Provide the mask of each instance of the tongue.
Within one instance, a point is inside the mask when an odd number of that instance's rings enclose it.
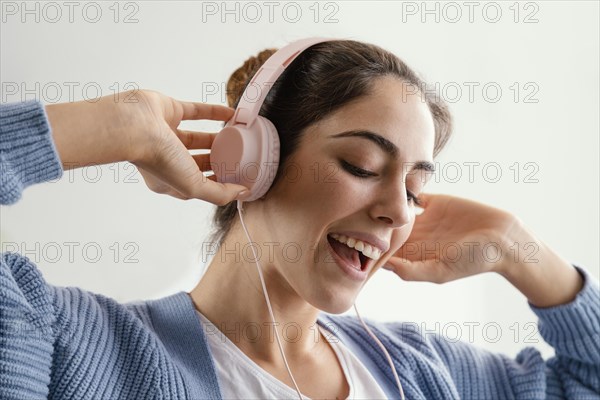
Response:
[[[362,268],[361,263],[359,256],[359,252],[355,249],[353,249],[342,243],[341,243],[334,239],[329,239],[330,242],[334,250],[340,257],[346,260],[355,268],[359,270],[363,269]]]

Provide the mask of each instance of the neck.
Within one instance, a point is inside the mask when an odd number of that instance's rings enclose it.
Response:
[[[320,333],[316,322],[319,311],[299,296],[283,277],[268,257],[260,257],[259,261],[276,324],[273,325],[255,262],[249,245],[245,246],[247,239],[241,228],[231,231],[220,247],[197,286],[189,293],[197,309],[238,347],[251,358],[278,365],[283,363],[275,335],[276,329],[287,359],[303,359],[317,356],[323,348],[324,340]],[[255,244],[261,251],[257,254],[268,254],[268,247]]]

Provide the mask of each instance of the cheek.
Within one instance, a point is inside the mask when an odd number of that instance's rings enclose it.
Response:
[[[347,207],[354,203],[352,193],[349,189],[347,179],[333,170],[333,163],[329,162],[315,161],[313,157],[310,162],[302,159],[295,159],[292,166],[288,166],[290,173],[282,176],[282,178],[269,192],[271,204],[270,209],[270,216],[276,215],[280,221],[286,221],[293,224],[300,230],[314,230],[315,235],[324,228],[323,224],[327,225],[344,214]]]
[[[371,276],[381,268],[389,259],[393,257],[404,244],[407,240],[410,235],[412,228],[414,224],[414,217],[411,223],[401,228],[394,230],[390,242],[390,248],[387,254],[380,259],[376,265],[370,276]]]
[[[390,246],[390,253],[393,254],[395,253],[402,247],[409,237],[414,225],[414,216],[412,220],[409,224],[395,230],[392,235]]]
[[[317,161],[313,159],[312,163],[305,162],[301,164],[296,164],[301,172],[298,178],[293,181],[288,181],[282,186],[281,195],[285,197],[288,204],[293,203],[305,210],[314,210],[317,214],[326,215],[338,214],[343,215],[348,214],[348,209],[355,208],[360,202],[362,197],[368,195],[365,185],[347,174],[333,161]]]

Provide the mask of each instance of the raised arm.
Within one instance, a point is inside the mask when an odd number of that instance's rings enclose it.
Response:
[[[567,399],[600,398],[600,288],[597,280],[584,269],[568,262],[542,242],[517,218],[509,213],[481,203],[448,195],[431,195],[423,195],[424,212],[416,217],[414,228],[403,244],[401,237],[396,243],[396,252],[387,262],[386,268],[398,274],[402,279],[442,283],[486,272],[495,272],[504,277],[527,297],[529,306],[539,318],[539,331],[544,340],[555,349],[556,356],[544,362],[538,350],[532,347],[524,348],[514,360],[502,354],[495,354],[463,342],[451,343],[439,335],[430,339],[446,370],[452,377],[462,398],[546,398]],[[420,250],[433,248],[454,250],[434,253]],[[486,247],[494,247],[494,257],[485,252]]]
[[[191,155],[188,150],[211,149],[215,133],[187,131],[177,128],[183,120],[206,120],[227,121],[233,114],[233,110],[225,106],[179,101],[154,91],[140,90],[102,97],[93,102],[84,101],[46,105],[36,102],[0,105],[0,203],[11,204],[17,201],[28,185],[61,177],[62,170],[100,164],[129,161],[136,166],[151,190],[183,199],[197,198],[219,205],[232,201],[246,188],[240,185],[219,183],[212,177],[206,177],[203,172],[211,169],[208,154]]]

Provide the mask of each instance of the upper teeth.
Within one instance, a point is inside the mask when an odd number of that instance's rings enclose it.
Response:
[[[381,252],[379,249],[372,246],[360,240],[331,232],[330,236],[336,240],[347,245],[349,247],[357,250],[363,253],[365,256],[374,260],[378,260],[381,256]]]

